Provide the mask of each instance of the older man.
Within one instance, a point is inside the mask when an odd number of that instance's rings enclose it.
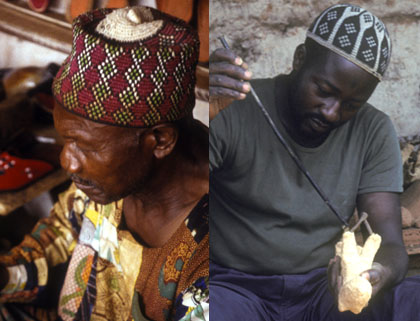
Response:
[[[37,307],[54,306],[62,320],[128,320],[162,320],[188,318],[208,319],[208,129],[193,118],[195,73],[199,45],[196,33],[182,21],[149,8],[135,7],[115,10],[97,10],[80,16],[73,25],[73,50],[57,74],[53,87],[56,103],[54,114],[55,127],[65,142],[61,155],[61,165],[69,174],[74,183],[69,190],[60,196],[49,217],[40,221],[30,235],[7,255],[0,256],[1,276],[1,302],[19,302],[31,305],[3,304],[1,311],[20,320],[27,318],[48,319],[45,310]],[[59,270],[65,270],[65,277],[59,280]],[[53,292],[58,283],[60,294]]]
[[[381,79],[390,60],[391,46],[388,33],[383,23],[370,12],[354,5],[337,5],[327,9],[318,16],[309,28],[305,42],[296,48],[291,74],[250,82],[283,136],[344,218],[348,220],[356,209],[369,213],[369,221],[374,231],[382,236],[382,244],[372,268],[363,274],[373,286],[373,298],[370,305],[359,315],[337,311],[334,300],[341,283],[338,274],[340,261],[336,259],[330,264],[329,283],[332,293],[328,291],[326,267],[334,256],[334,247],[342,233],[341,224],[322,200],[278,140],[249,92],[250,73],[240,58],[228,50],[218,49],[212,54],[210,68],[211,121],[210,130],[210,261],[212,316],[217,320],[417,320],[420,312],[417,304],[409,304],[407,294],[419,284],[409,279],[392,291],[388,290],[403,280],[408,261],[401,235],[401,218],[398,193],[402,191],[402,169],[398,143],[394,129],[388,116],[366,103]]]

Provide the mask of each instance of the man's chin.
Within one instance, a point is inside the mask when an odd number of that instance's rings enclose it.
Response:
[[[111,203],[115,201],[114,199],[106,195],[102,192],[98,190],[89,190],[78,188],[81,190],[85,193],[90,200],[95,202],[96,203],[104,205]]]
[[[89,197],[90,200],[102,205],[106,205],[114,202],[118,200],[119,199],[115,199],[107,197],[103,195],[89,195],[88,193],[84,193]]]
[[[312,126],[310,124],[306,124],[308,125],[303,126],[301,130],[302,136],[303,136],[309,139],[315,139],[324,138],[328,136],[333,129],[334,128],[329,127],[327,128],[323,128]]]

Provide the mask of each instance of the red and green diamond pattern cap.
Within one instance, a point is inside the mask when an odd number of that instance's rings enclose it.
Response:
[[[197,64],[199,49],[199,41],[196,32],[183,21],[154,9],[140,6],[120,9],[99,9],[84,14],[75,19],[73,26],[73,42],[72,51],[61,67],[54,80],[53,91],[55,98],[60,105],[69,111],[93,121],[124,127],[148,127],[161,123],[175,121],[191,114],[195,101],[194,89],[195,83],[195,69]]]

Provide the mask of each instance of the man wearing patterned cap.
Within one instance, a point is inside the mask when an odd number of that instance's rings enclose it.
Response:
[[[335,257],[335,245],[342,235],[341,224],[322,200],[278,140],[249,92],[251,75],[243,61],[228,49],[218,49],[210,57],[210,254],[211,315],[217,320],[417,320],[420,314],[418,306],[409,302],[410,297],[416,298],[416,280],[407,279],[391,290],[405,276],[408,260],[401,234],[401,218],[398,193],[402,192],[402,167],[397,137],[389,117],[367,103],[389,64],[391,45],[387,29],[377,17],[360,7],[351,5],[335,5],[322,12],[309,28],[305,42],[296,48],[292,73],[269,79],[252,80],[251,84],[282,135],[343,217],[348,221],[356,208],[361,212],[367,212],[372,229],[382,236],[382,244],[371,269],[362,274],[373,286],[372,301],[358,316],[349,311],[339,312],[335,303],[341,279],[338,275],[340,262]]]
[[[0,255],[0,302],[6,302],[0,309],[0,314],[8,320],[12,317],[18,320],[51,319],[76,320],[173,320],[186,319],[208,320],[208,129],[193,118],[195,74],[199,45],[197,35],[185,22],[144,6],[115,10],[101,9],[81,15],[73,24],[73,51],[63,64],[54,81],[53,90],[56,101],[54,112],[55,127],[64,140],[64,146],[60,157],[62,166],[69,174],[74,183],[69,190],[60,196],[49,217],[41,220],[21,244],[6,255]]]

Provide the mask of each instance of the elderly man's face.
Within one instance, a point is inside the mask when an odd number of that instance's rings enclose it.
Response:
[[[54,109],[54,121],[55,127],[64,140],[65,144],[60,156],[61,165],[71,176],[77,187],[89,196],[93,201],[103,204],[118,200],[130,194],[140,185],[145,182],[150,173],[151,159],[153,154],[141,145],[141,135],[144,129],[122,128],[93,122],[71,113],[56,105]]]
[[[316,59],[308,58],[297,73],[295,82],[289,100],[298,129],[302,135],[311,138],[326,136],[334,129],[340,126],[352,118],[365,103],[371,95],[376,87],[378,80],[373,76],[358,66],[332,51]]]

